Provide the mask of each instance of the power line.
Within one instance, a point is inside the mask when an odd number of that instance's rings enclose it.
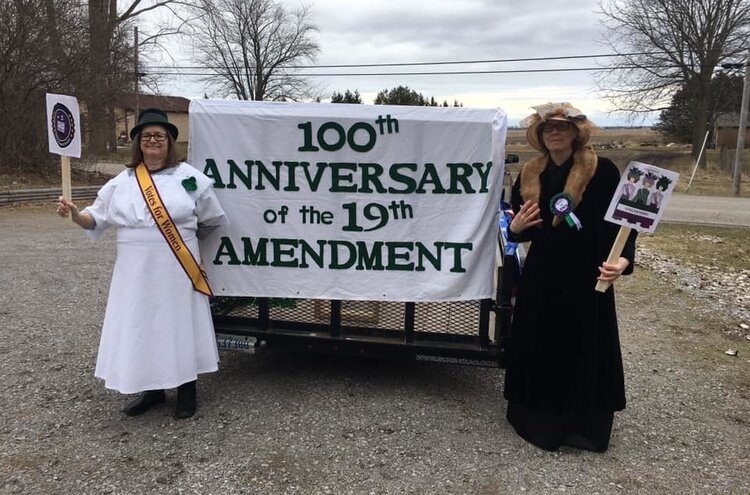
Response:
[[[326,68],[355,68],[388,67],[423,66],[448,65],[482,64],[491,63],[531,62],[544,61],[567,60],[620,57],[655,54],[660,52],[632,52],[630,53],[592,54],[584,55],[559,56],[555,57],[535,57],[500,59],[470,60],[452,61],[415,62],[393,63],[350,64],[341,64],[323,65],[319,64],[286,66],[287,68],[300,69],[304,69],[315,68],[319,69]],[[194,66],[152,66],[158,69],[209,69],[212,67]]]
[[[419,72],[373,72],[351,73],[296,73],[284,74],[288,77],[348,77],[367,76],[371,77],[376,76],[407,76],[452,75],[474,75],[528,73],[565,72],[596,71],[619,70],[642,68],[676,68],[679,66],[669,66],[661,65],[657,67],[640,66],[624,67],[596,67],[562,68],[522,69],[461,71]],[[182,72],[150,71],[149,73],[155,75],[192,76],[201,76],[208,77],[218,75],[222,75],[214,72]]]

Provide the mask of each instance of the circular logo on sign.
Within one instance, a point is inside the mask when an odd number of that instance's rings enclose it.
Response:
[[[58,103],[53,107],[51,123],[54,139],[61,148],[65,148],[73,141],[75,134],[75,121],[73,115],[67,107],[61,103]]]

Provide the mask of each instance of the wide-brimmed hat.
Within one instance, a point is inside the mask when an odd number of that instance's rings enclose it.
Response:
[[[141,111],[138,118],[138,123],[130,130],[130,138],[134,139],[136,135],[140,133],[140,131],[144,126],[153,125],[161,125],[168,131],[172,138],[176,140],[178,136],[178,131],[177,127],[169,122],[165,112],[156,108],[149,108]]]
[[[574,148],[579,149],[587,144],[595,127],[595,125],[580,111],[567,102],[560,102],[556,103],[551,102],[533,107],[536,112],[525,118],[521,124],[527,128],[526,137],[530,145],[541,152],[546,153],[547,151],[541,138],[542,125],[548,120],[554,120],[567,121],[572,123],[578,128],[578,135],[574,142]]]

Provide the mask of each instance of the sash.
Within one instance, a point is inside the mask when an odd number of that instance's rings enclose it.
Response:
[[[195,290],[208,296],[214,296],[208,284],[204,270],[200,266],[185,243],[161,199],[157,189],[145,164],[141,162],[134,168],[138,184],[147,205],[161,233],[186,274],[190,279]]]

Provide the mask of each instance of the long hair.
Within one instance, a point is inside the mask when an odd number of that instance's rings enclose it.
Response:
[[[129,164],[125,164],[128,168],[133,168],[143,161],[143,154],[140,147],[141,132],[138,132],[132,140],[131,147],[131,160]],[[176,157],[175,150],[175,141],[171,134],[164,127],[164,131],[167,136],[168,148],[165,160],[165,167],[171,167],[176,166],[179,162]]]

